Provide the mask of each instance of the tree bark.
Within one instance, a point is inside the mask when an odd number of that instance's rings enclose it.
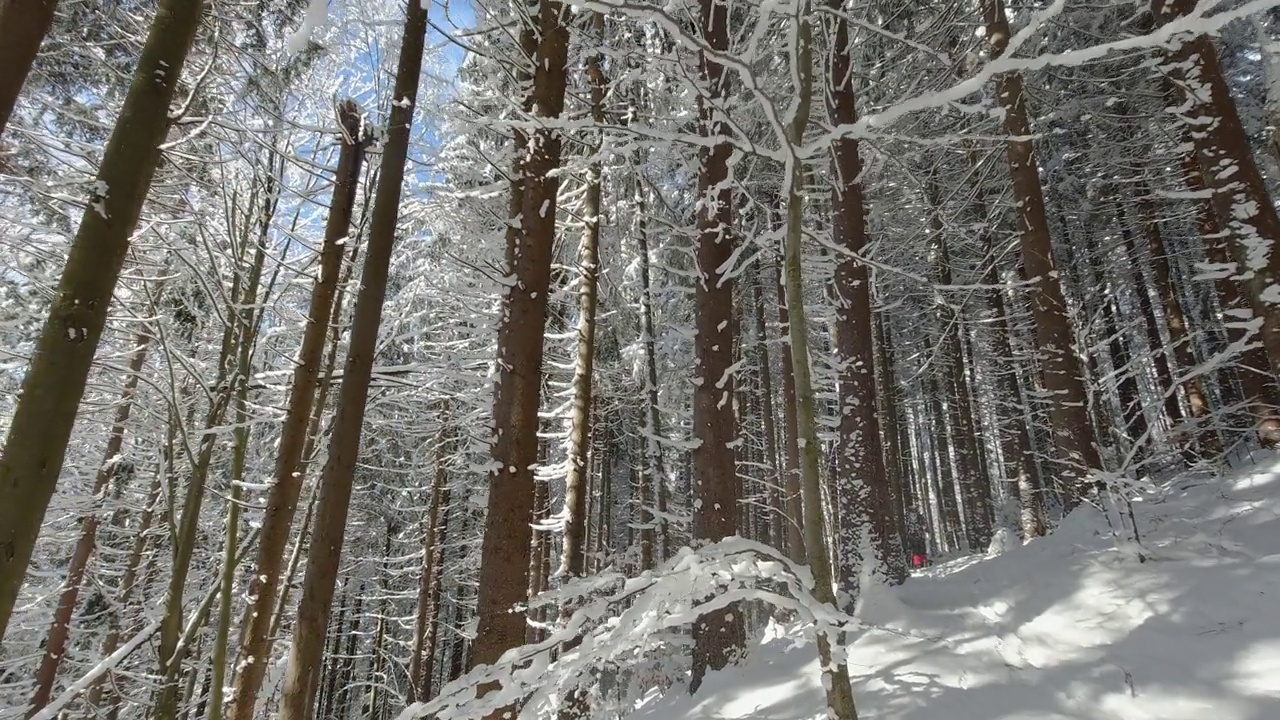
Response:
[[[18,98],[36,58],[41,44],[53,23],[58,0],[4,0],[0,5],[0,137],[2,137],[15,107]]]
[[[1009,136],[1006,147],[1021,230],[1021,253],[1026,272],[1031,281],[1032,310],[1035,319],[1037,348],[1042,358],[1042,373],[1045,389],[1054,398],[1048,413],[1068,511],[1074,507],[1083,492],[1089,471],[1100,469],[1101,462],[1087,408],[1087,397],[1083,374],[1073,348],[1073,334],[1052,252],[1052,243],[1033,145],[1021,73],[1011,72],[997,77],[997,96],[1004,110],[1003,131]],[[991,58],[996,59],[1003,55],[1011,38],[1003,0],[983,0],[983,11]]]
[[[329,326],[337,321],[334,303],[345,244],[348,240],[365,143],[361,135],[361,117],[357,106],[349,100],[338,106],[341,145],[319,264],[319,273],[311,291],[307,320],[293,375],[285,418],[278,446],[274,481],[268,495],[255,567],[250,580],[247,603],[241,623],[243,641],[238,651],[228,720],[250,720],[269,661],[268,647],[271,613],[265,611],[273,606],[278,591],[284,555],[303,482],[303,452],[309,438],[308,427],[320,378],[324,348]]]
[[[725,266],[732,255],[737,239],[734,231],[733,192],[728,168],[733,146],[725,139],[732,130],[715,105],[727,95],[729,79],[723,66],[704,51],[700,57],[702,92],[698,99],[700,135],[711,142],[699,150],[699,206],[696,215],[695,367],[693,397],[693,435],[698,442],[692,452],[694,509],[692,534],[696,542],[714,542],[736,535],[739,494],[733,446],[738,434],[732,400],[734,391],[733,362],[734,279]],[[734,609],[722,609],[699,617],[693,624],[693,665],[689,691],[696,692],[708,670],[722,670],[746,641],[740,614]],[[729,50],[729,6],[712,0],[700,0],[700,34],[709,49],[720,53]]]
[[[132,408],[134,397],[152,337],[150,329],[145,326],[134,341],[134,349],[128,365],[128,375],[123,386],[101,465],[96,474],[93,489],[93,505],[81,522],[81,531],[68,566],[66,580],[44,646],[44,651],[36,677],[36,687],[28,714],[29,718],[45,707],[50,700],[60,664],[65,654],[70,625],[90,557],[96,546],[96,536],[100,521],[98,505],[105,496],[118,461]]]
[[[775,268],[780,330],[784,342],[780,350],[780,355],[783,414],[784,454],[782,487],[787,555],[795,562],[806,562],[803,529],[803,516],[799,472],[800,452],[797,431],[793,350],[790,345],[789,332],[788,309],[780,262]]]
[[[811,379],[807,319],[803,298],[802,253],[805,167],[798,153],[809,121],[813,81],[812,29],[808,3],[799,2],[796,6],[792,63],[797,82],[797,106],[787,129],[789,150],[784,258],[790,344],[793,353],[804,520],[805,549],[813,579],[813,598],[819,603],[851,613],[857,593],[857,574],[861,564],[861,547],[851,546],[849,536],[861,536],[860,532],[849,533],[841,538],[850,545],[840,548],[841,553],[850,552],[858,560],[841,568],[842,597],[837,599],[822,503],[822,485],[820,475],[820,444],[815,417],[815,395]],[[819,630],[816,639],[828,716],[831,720],[858,720],[847,664],[836,660],[832,647],[841,644],[844,639]],[[857,175],[842,175],[843,191],[835,193],[836,223],[849,222],[858,208],[840,204],[857,199],[847,193]],[[881,461],[877,426],[859,428],[870,437],[861,438],[873,451],[864,452],[858,471]],[[868,405],[874,409],[874,375],[864,371],[857,380],[857,390],[871,394]],[[847,51],[847,27],[843,18],[838,16],[835,54]],[[857,228],[849,223],[838,230],[847,242],[856,240]],[[864,342],[870,340],[870,301],[864,307],[866,324]],[[841,63],[837,56],[832,64],[833,74]],[[846,286],[838,289],[852,293],[856,288]],[[857,268],[846,268],[856,279]],[[838,163],[842,148],[836,148]],[[848,381],[842,370],[841,381]],[[844,296],[846,302],[855,298]]]
[[[868,267],[857,259],[867,244],[864,198],[861,183],[862,165],[858,140],[846,136],[832,142],[832,242],[843,251],[836,257],[833,281],[835,320],[832,331],[838,377],[839,420],[833,504],[838,510],[834,531],[838,586],[845,595],[840,605],[850,611],[860,590],[859,581],[864,564],[871,564],[874,572],[895,585],[905,580],[905,568],[901,562],[901,540],[892,514],[893,504],[878,415],[872,299]],[[858,120],[848,24],[840,15],[842,2],[831,0],[827,4],[837,16],[828,65],[828,117],[833,126],[851,125]],[[874,551],[874,557],[861,557],[864,545]]]
[[[1280,288],[1275,287],[1280,276],[1280,253],[1275,246],[1280,240],[1280,219],[1251,151],[1249,140],[1220,67],[1217,52],[1209,35],[1176,35],[1159,68],[1172,82],[1186,102],[1186,110],[1177,113],[1186,123],[1216,215],[1229,237],[1236,278],[1243,284],[1255,315],[1262,318],[1261,340],[1273,373],[1280,372]],[[1200,0],[1151,0],[1152,12],[1160,25],[1192,13]]]
[[[491,451],[494,462],[489,485],[488,506],[481,548],[477,604],[477,633],[469,660],[471,668],[496,662],[504,652],[524,642],[526,615],[512,609],[527,600],[534,491],[533,466],[538,462],[538,412],[550,273],[554,248],[562,141],[559,131],[543,125],[533,133],[523,163],[522,195],[520,199],[519,230],[511,250],[509,273],[514,281],[509,287],[498,332],[498,376],[493,413],[496,435]],[[564,107],[569,42],[567,9],[559,0],[543,0],[538,6],[539,37],[535,57],[531,107],[537,118],[558,119]],[[491,716],[496,718],[515,709],[503,707]]]
[[[642,481],[652,489],[652,501],[657,503],[658,517],[646,510],[643,521],[652,527],[642,531],[642,548],[647,534],[651,548],[650,556],[642,561],[642,569],[651,569],[654,565],[654,554],[658,561],[664,561],[670,556],[669,535],[665,513],[665,475],[660,439],[662,431],[654,326],[650,252],[646,214],[647,195],[642,176],[642,164],[637,160],[635,170],[636,177],[635,190],[637,225],[636,236],[640,278],[640,298],[646,390],[645,424],[643,428],[645,447],[645,475]]]
[[[361,435],[398,217],[414,110],[418,94],[427,23],[427,11],[422,2],[408,0],[377,191],[370,221],[369,240],[361,283],[354,308],[351,334],[326,462],[321,475],[315,529],[308,557],[280,706],[282,720],[307,720],[315,710],[307,702],[313,694],[311,679],[320,660],[341,554]]]
[[[55,488],[94,354],[102,336],[108,308],[139,216],[160,158],[160,148],[169,127],[168,110],[202,15],[203,0],[161,0],[118,120],[106,147],[93,192],[86,207],[53,301],[24,379],[0,459],[0,539],[0,641],[4,637],[43,519]],[[39,0],[11,0],[5,7],[10,10],[35,4]]]

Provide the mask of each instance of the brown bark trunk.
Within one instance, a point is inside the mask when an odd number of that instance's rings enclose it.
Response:
[[[1139,213],[1146,240],[1157,291],[1163,311],[1175,362],[1174,370],[1180,373],[1191,371],[1197,365],[1192,346],[1186,316],[1173,281],[1169,254],[1148,192],[1143,192],[1139,201]],[[1186,379],[1182,386],[1192,418],[1202,421],[1213,413],[1201,376]],[[1197,440],[1208,453],[1215,455],[1221,451],[1221,443],[1211,427],[1198,428]],[[1130,235],[1127,249],[1136,269],[1136,252]],[[1140,283],[1142,304],[1149,310],[1150,297]],[[1167,368],[1168,364],[1163,351],[1156,354]],[[1166,376],[1174,374],[1170,369],[1165,369]],[[1161,381],[1170,381],[1169,377],[1161,377]],[[1176,420],[1176,416],[1170,415],[1171,420]],[[1172,386],[1164,385],[1162,389]]]
[[[241,638],[227,720],[250,720],[269,661],[268,644],[272,609],[278,592],[285,548],[291,532],[303,479],[303,458],[329,327],[337,321],[333,308],[344,249],[350,230],[365,141],[360,135],[362,118],[354,102],[346,101],[338,107],[341,148],[335,173],[333,192],[319,260],[319,273],[311,293],[306,326],[293,375],[287,408],[278,445],[274,482],[268,494],[255,567],[249,582],[248,601],[241,622]]]
[[[846,136],[832,142],[832,242],[843,250],[836,258],[832,283],[835,315],[832,331],[838,377],[839,420],[833,502],[839,522],[834,522],[836,572],[842,607],[852,611],[864,563],[873,563],[873,570],[895,584],[905,580],[900,539],[892,513],[893,501],[882,442],[877,397],[871,279],[867,266],[857,259],[867,243],[864,197],[861,182],[862,166],[858,140]],[[829,62],[828,118],[833,126],[853,125],[858,119],[847,21],[837,17]],[[862,558],[864,535],[876,557]],[[841,3],[834,1],[829,5],[838,15]]]
[[[434,654],[434,642],[428,644],[429,627],[435,624],[435,600],[439,592],[437,563],[442,559],[436,547],[441,531],[440,527],[441,507],[446,491],[447,474],[445,464],[447,421],[447,404],[442,402],[441,425],[437,438],[435,469],[423,531],[423,553],[416,620],[414,630],[412,652],[408,671],[410,682],[407,702],[411,704],[420,699],[425,700],[429,694],[429,674],[423,671],[424,655]]]
[[[647,197],[641,173],[642,164],[638,157],[634,171],[636,175],[637,234],[639,268],[641,288],[640,296],[646,388],[646,407],[644,431],[646,462],[643,483],[653,489],[652,498],[659,512],[656,518],[646,511],[644,522],[651,525],[651,529],[642,532],[642,543],[646,531],[652,545],[656,534],[656,561],[664,561],[670,556],[669,535],[666,516],[665,475],[662,450],[659,439],[662,434],[653,314],[652,286],[646,213]],[[652,556],[647,564],[642,563],[642,569],[651,569],[654,565]]]
[[[936,368],[926,381],[929,388],[929,414],[931,418],[932,435],[937,471],[933,475],[937,483],[938,499],[942,514],[939,526],[940,534],[946,541],[947,549],[954,550],[961,546],[960,539],[963,528],[961,518],[959,501],[956,491],[956,480],[951,459],[952,451],[952,435],[949,429],[949,419],[943,405],[944,387]]]
[[[1211,193],[1211,201],[1219,221],[1230,238],[1231,255],[1235,262],[1235,278],[1242,282],[1255,314],[1263,319],[1261,339],[1273,373],[1280,372],[1280,289],[1275,285],[1280,277],[1280,253],[1275,246],[1280,240],[1280,220],[1262,176],[1255,163],[1248,138],[1219,64],[1218,54],[1209,35],[1176,35],[1160,69],[1170,78],[1188,104],[1185,114],[1181,113],[1196,149],[1202,176]],[[1190,14],[1200,0],[1152,0],[1152,12],[1160,24]]]
[[[0,137],[4,133],[22,88],[37,56],[40,45],[52,26],[58,0],[4,0],[0,5]]]
[[[139,216],[160,159],[160,148],[169,127],[168,111],[202,15],[203,0],[161,0],[123,106],[104,153],[93,192],[87,204],[50,309],[23,382],[0,459],[0,547],[0,641],[5,633],[46,511],[58,480],[92,361],[105,325],[107,312]],[[38,0],[10,0],[8,10],[36,4]]]
[[[353,314],[352,328],[327,459],[321,475],[315,529],[309,553],[280,707],[282,720],[306,720],[315,711],[307,702],[315,692],[310,682],[321,655],[345,533],[354,472],[360,441],[398,217],[414,108],[417,101],[428,13],[420,2],[409,0],[407,9],[377,190],[370,222],[368,249]]]
[[[767,470],[769,474],[764,485],[769,537],[773,547],[786,551],[786,541],[783,528],[785,520],[781,503],[781,492],[782,472],[779,457],[778,439],[775,415],[775,403],[772,378],[773,373],[768,346],[769,339],[765,317],[764,289],[758,285],[754,288],[754,311],[761,385],[760,395]]]
[[[36,677],[36,687],[27,717],[39,712],[49,701],[60,664],[64,656],[73,613],[77,604],[85,570],[96,544],[96,535],[100,522],[98,503],[104,498],[121,450],[133,404],[133,399],[152,338],[151,329],[144,327],[135,340],[134,347],[128,366],[128,373],[109,435],[103,460],[96,474],[93,490],[93,505],[81,522],[81,532],[68,566],[67,577],[44,646],[44,652]]]
[[[1036,345],[1042,359],[1042,373],[1045,390],[1054,398],[1048,414],[1058,461],[1062,467],[1061,478],[1066,509],[1073,508],[1084,491],[1088,472],[1100,468],[1101,463],[1087,408],[1087,397],[1082,370],[1073,349],[1073,335],[1058,274],[1052,254],[1052,244],[1031,134],[1021,75],[1013,71],[997,78],[997,95],[1004,109],[1004,132],[1008,135],[1007,156],[1021,228],[1021,253],[1027,276],[1032,280],[1032,307],[1036,330]],[[1004,53],[1010,38],[1010,30],[1002,0],[983,0],[984,18],[993,61]]]
[[[908,569],[904,561],[903,541],[905,534],[905,508],[912,506],[909,490],[909,483],[902,460],[901,440],[902,424],[899,419],[899,400],[895,375],[893,350],[889,333],[883,313],[875,312],[872,319],[874,336],[875,356],[877,413],[882,422],[884,461],[890,495],[892,522],[897,541],[898,554],[890,559],[890,577],[906,578]]]
[[[738,436],[732,401],[734,389],[733,360],[734,280],[725,267],[736,244],[733,213],[733,196],[728,165],[733,148],[725,139],[731,130],[713,105],[728,93],[728,77],[724,67],[704,52],[701,58],[701,72],[705,95],[699,97],[700,134],[714,143],[699,150],[699,209],[697,213],[695,320],[696,333],[693,402],[693,434],[698,442],[692,454],[694,510],[693,535],[696,541],[715,542],[734,535],[737,527],[738,487],[733,444]],[[699,617],[693,624],[693,665],[689,691],[696,692],[707,670],[722,670],[745,641],[740,613],[733,609],[722,609]],[[700,0],[700,31],[709,49],[721,52],[729,50],[729,6],[710,0]]]
[[[1277,410],[1280,406],[1280,393],[1277,389],[1265,349],[1256,344],[1242,353],[1237,364],[1237,375],[1262,441],[1270,446],[1280,442],[1280,420],[1277,416]],[[1233,343],[1243,342],[1249,333],[1242,325],[1252,313],[1239,283],[1230,277],[1218,276],[1214,283],[1228,340]],[[1200,233],[1206,244],[1206,256],[1211,263],[1223,267],[1231,265],[1231,255],[1228,239],[1212,202],[1207,199],[1196,203],[1197,217]],[[1184,181],[1192,195],[1202,195],[1207,189],[1195,155],[1188,155],[1182,169]]]
[[[499,373],[492,412],[497,436],[492,448],[495,469],[492,473],[481,551],[477,605],[478,627],[469,662],[471,667],[495,663],[506,650],[521,645],[525,636],[525,614],[511,609],[527,600],[531,519],[533,511],[533,467],[538,459],[537,427],[547,303],[555,232],[559,179],[555,172],[560,166],[562,139],[558,132],[545,126],[533,133],[525,159],[519,225],[509,272],[515,280],[507,294],[497,340]],[[538,5],[539,38],[535,60],[532,109],[540,118],[558,118],[563,111],[569,38],[566,8],[556,0],[545,0]],[[495,711],[496,718],[513,708]]]
[[[987,313],[993,325],[993,352],[997,362],[993,369],[997,379],[998,391],[1004,408],[1000,416],[1000,439],[1005,481],[1012,484],[1008,494],[1018,499],[1020,524],[1023,540],[1043,536],[1048,528],[1041,491],[1042,484],[1034,458],[1030,435],[1027,428],[1025,408],[1016,368],[1012,366],[1013,352],[1007,311],[997,265],[993,261],[987,268],[983,281],[988,289],[983,294],[987,303]],[[996,258],[992,234],[984,232],[984,249],[987,257]],[[987,218],[984,199],[980,217]]]

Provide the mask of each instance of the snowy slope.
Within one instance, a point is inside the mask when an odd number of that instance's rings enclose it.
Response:
[[[1226,478],[1184,477],[1162,489],[1161,495],[1136,508],[1149,560],[1140,564],[1134,552],[1116,549],[1103,516],[1094,510],[1077,510],[1053,536],[995,557],[964,559],[913,578],[900,588],[875,590],[861,613],[867,627],[851,641],[851,666],[862,720],[1280,720],[1280,462],[1270,460]],[[823,699],[814,651],[797,629],[773,628],[742,666],[709,677],[696,698],[678,693],[646,703],[633,717],[655,720],[805,720],[822,717]]]

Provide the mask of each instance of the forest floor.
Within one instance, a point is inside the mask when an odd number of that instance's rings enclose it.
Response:
[[[964,558],[923,571],[898,588],[874,588],[861,611],[862,628],[848,648],[861,720],[1280,720],[1280,460],[1269,458],[1222,477],[1188,473],[1161,486],[1155,496],[1135,506],[1146,562],[1140,562],[1134,547],[1117,547],[1104,516],[1093,508],[1076,510],[1052,536],[990,556]],[[709,676],[695,698],[678,691],[646,702],[633,717],[651,720],[809,720],[823,717],[823,694],[814,650],[800,629],[771,626],[741,666]]]

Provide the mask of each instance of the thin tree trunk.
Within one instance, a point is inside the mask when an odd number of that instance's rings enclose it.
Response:
[[[314,710],[308,703],[314,692],[311,679],[320,661],[342,549],[356,464],[395,236],[410,138],[413,111],[416,106],[427,24],[427,9],[422,2],[408,1],[377,190],[370,222],[368,249],[353,314],[352,329],[326,463],[321,475],[315,532],[312,539],[281,698],[282,720],[306,720]]]
[[[821,498],[820,458],[821,446],[817,433],[802,277],[802,253],[805,167],[798,154],[809,119],[813,80],[812,31],[808,3],[796,4],[793,63],[797,84],[797,106],[788,128],[789,150],[784,257],[786,294],[797,403],[797,434],[799,439],[806,556],[812,571],[814,600],[835,610],[842,605],[846,612],[853,610],[859,564],[848,563],[839,571],[845,597],[837,602]],[[820,630],[816,637],[828,717],[832,720],[858,720],[847,664],[836,660],[832,649],[844,640]],[[857,241],[856,209],[845,204],[859,200],[848,192],[857,175],[841,175],[844,186],[834,197],[837,232],[848,246]],[[871,426],[863,425],[866,445],[857,467],[861,472],[879,465],[879,482],[883,491],[883,467],[877,426],[873,418]],[[847,52],[847,27],[842,18],[837,19],[836,49],[832,64],[833,87],[840,88],[843,80],[836,80],[842,51]],[[874,374],[862,373],[854,379],[842,370],[841,384],[852,382],[857,391],[869,394],[867,405],[874,410]],[[871,339],[869,300],[864,317],[847,317],[846,322],[865,332],[864,341]],[[862,554],[850,538],[862,534],[853,532],[843,535],[841,553]],[[837,269],[838,281],[854,279],[865,267]],[[838,289],[847,292],[843,301],[855,300],[854,289],[846,284]],[[841,151],[849,148],[837,146],[836,163],[841,163]],[[842,174],[851,169],[849,165],[837,166]]]
[[[1030,280],[1037,349],[1042,359],[1042,372],[1045,388],[1053,398],[1048,415],[1059,462],[1067,509],[1074,507],[1083,491],[1090,471],[1099,469],[1101,463],[1087,408],[1087,395],[1082,371],[1073,349],[1073,334],[1052,252],[1052,245],[1044,198],[1036,163],[1021,73],[1009,72],[997,77],[997,96],[1004,110],[1003,131],[1009,136],[1006,146],[1016,205],[1020,219],[1022,259]],[[983,0],[983,12],[992,61],[1003,55],[1010,41],[1010,30],[1002,0]]]
[[[136,338],[128,366],[128,372],[109,435],[102,462],[96,474],[93,490],[93,505],[81,522],[81,532],[68,566],[67,577],[44,646],[44,652],[36,677],[36,688],[28,714],[28,718],[45,707],[50,699],[61,661],[65,654],[72,616],[77,604],[85,570],[96,544],[96,536],[100,521],[98,505],[106,493],[122,448],[136,390],[152,337],[151,330],[146,325]]]
[[[758,283],[754,288],[753,299],[754,315],[761,382],[760,394],[766,461],[769,474],[765,486],[769,536],[773,547],[785,552],[786,544],[783,528],[785,520],[780,502],[781,496],[782,469],[780,464],[772,376],[773,372],[768,346],[769,339],[765,317],[764,289]]]
[[[162,475],[158,471],[147,494],[147,498],[131,550],[113,600],[109,630],[101,652],[101,657],[111,657],[119,647],[123,611],[130,605],[138,574],[149,540],[148,532],[152,523],[162,487]],[[104,691],[103,679],[108,673],[95,680],[90,690],[87,702],[88,706],[97,710],[101,710]]]
[[[43,519],[58,480],[95,351],[103,333],[107,312],[130,242],[160,158],[160,148],[169,127],[169,106],[202,15],[203,0],[161,0],[117,122],[105,150],[92,194],[86,206],[52,304],[24,379],[0,458],[0,546],[0,634],[3,640]],[[6,4],[7,11],[34,4],[40,0],[13,0]],[[11,65],[0,63],[6,74]]]
[[[877,417],[881,420],[883,456],[891,506],[890,510],[893,531],[897,538],[896,555],[889,559],[889,578],[906,578],[908,573],[903,546],[906,508],[912,506],[909,497],[909,484],[903,466],[901,444],[901,423],[898,416],[900,404],[894,366],[894,355],[884,313],[876,312],[872,318],[874,338]]]
[[[596,327],[597,293],[599,270],[599,222],[601,195],[601,167],[596,159],[588,166],[584,200],[581,212],[584,224],[579,247],[578,324],[576,334],[576,358],[572,383],[572,404],[568,445],[568,465],[565,486],[563,545],[558,574],[562,583],[581,577],[585,572],[587,461],[592,428],[592,396]],[[595,51],[586,60],[593,120],[603,125],[603,103],[606,81],[600,66],[600,55]],[[602,41],[603,18],[598,12],[592,15],[592,29],[597,41]],[[566,604],[561,610],[562,619],[567,619],[574,609]],[[565,649],[571,649],[577,643],[567,643]]]
[[[653,490],[653,501],[657,504],[658,514],[656,519],[646,510],[642,521],[649,524],[650,528],[642,532],[642,546],[647,531],[651,550],[646,562],[642,558],[642,569],[651,569],[654,565],[654,552],[658,561],[664,561],[670,557],[669,535],[665,507],[665,476],[660,438],[662,433],[653,313],[653,306],[647,221],[646,189],[641,174],[641,163],[637,159],[636,166],[635,198],[637,209],[637,253],[639,262],[641,319],[643,336],[641,340],[644,354],[646,391],[645,423],[643,428],[645,447],[645,478],[641,481]],[[657,535],[656,548],[652,546]]]
[[[258,304],[259,285],[266,256],[267,235],[276,205],[274,188],[279,178],[271,177],[269,181],[255,255],[243,291],[233,295],[240,310],[230,316],[218,364],[218,380],[213,386],[219,389],[211,400],[205,419],[204,430],[183,499],[181,515],[175,532],[172,562],[157,650],[161,683],[155,701],[156,720],[175,720],[181,699],[179,684],[184,653],[182,642],[184,601],[189,573],[199,535],[199,522],[217,438],[213,430],[221,425],[227,409],[241,384],[246,381],[257,330],[253,310]],[[170,497],[176,497],[176,489],[170,492]]]
[[[795,562],[805,562],[805,551],[799,467],[799,445],[797,431],[793,350],[790,346],[788,312],[785,289],[783,285],[781,262],[775,266],[776,287],[780,324],[780,332],[784,341],[780,353],[785,455],[783,466],[782,492],[784,496],[786,545],[788,556]]]
[[[1027,427],[1023,398],[1020,389],[1016,368],[1012,366],[1014,356],[1010,336],[1008,316],[1000,281],[992,233],[984,232],[984,249],[987,256],[993,259],[987,268],[983,282],[989,289],[983,294],[987,304],[987,313],[993,325],[993,353],[997,361],[993,369],[1003,409],[1000,415],[1000,439],[1005,481],[1012,484],[1008,494],[1018,499],[1020,524],[1023,540],[1043,536],[1048,528],[1040,489],[1042,485],[1032,453],[1031,439]],[[984,223],[987,216],[984,198],[980,216]]]
[[[556,224],[562,140],[559,132],[544,125],[534,132],[522,164],[524,172],[518,220],[520,229],[513,242],[509,272],[516,279],[507,292],[497,340],[499,367],[493,415],[497,435],[491,450],[494,463],[481,549],[477,606],[477,633],[469,660],[471,667],[497,662],[504,652],[524,642],[526,617],[512,608],[527,601],[529,560],[534,493],[533,468],[538,459],[537,428],[547,304]],[[539,40],[537,47],[531,106],[539,118],[558,119],[564,106],[569,38],[567,9],[558,0],[545,0],[538,5]],[[499,717],[513,708],[503,708],[492,716]]]
[[[244,352],[246,363],[237,374],[238,389],[232,465],[229,479],[228,508],[224,538],[224,563],[220,580],[222,585],[218,618],[215,635],[215,640],[207,682],[212,684],[208,695],[209,711],[209,720],[221,720],[223,709],[223,692],[226,668],[227,646],[231,623],[232,599],[236,576],[236,565],[235,558],[238,548],[242,487],[250,429],[247,402],[249,382],[248,352]]]
[[[324,348],[330,325],[338,321],[335,300],[345,244],[349,236],[365,142],[361,134],[362,119],[355,103],[346,100],[337,108],[341,144],[327,222],[319,259],[319,274],[311,292],[306,325],[293,374],[287,408],[278,446],[274,481],[268,495],[255,568],[251,576],[247,603],[241,622],[243,640],[238,651],[228,720],[247,720],[251,719],[268,663],[271,614],[264,611],[272,607],[277,596],[285,549],[293,524],[303,479],[304,448],[308,441],[309,424],[322,368]]]
[[[699,149],[699,209],[697,213],[695,321],[696,331],[693,401],[693,434],[698,442],[692,452],[694,512],[693,533],[694,541],[715,542],[736,534],[739,495],[733,447],[737,432],[732,400],[734,390],[733,359],[734,279],[726,267],[736,244],[733,213],[733,194],[729,172],[732,145],[724,139],[732,130],[713,105],[727,94],[729,79],[723,66],[706,53],[701,53],[701,74],[705,95],[698,95],[700,135],[715,140]],[[693,623],[693,662],[690,692],[696,692],[708,670],[722,670],[745,641],[741,616],[735,607],[702,615]],[[729,7],[714,0],[700,0],[700,28],[704,42],[716,52],[729,50]]]

